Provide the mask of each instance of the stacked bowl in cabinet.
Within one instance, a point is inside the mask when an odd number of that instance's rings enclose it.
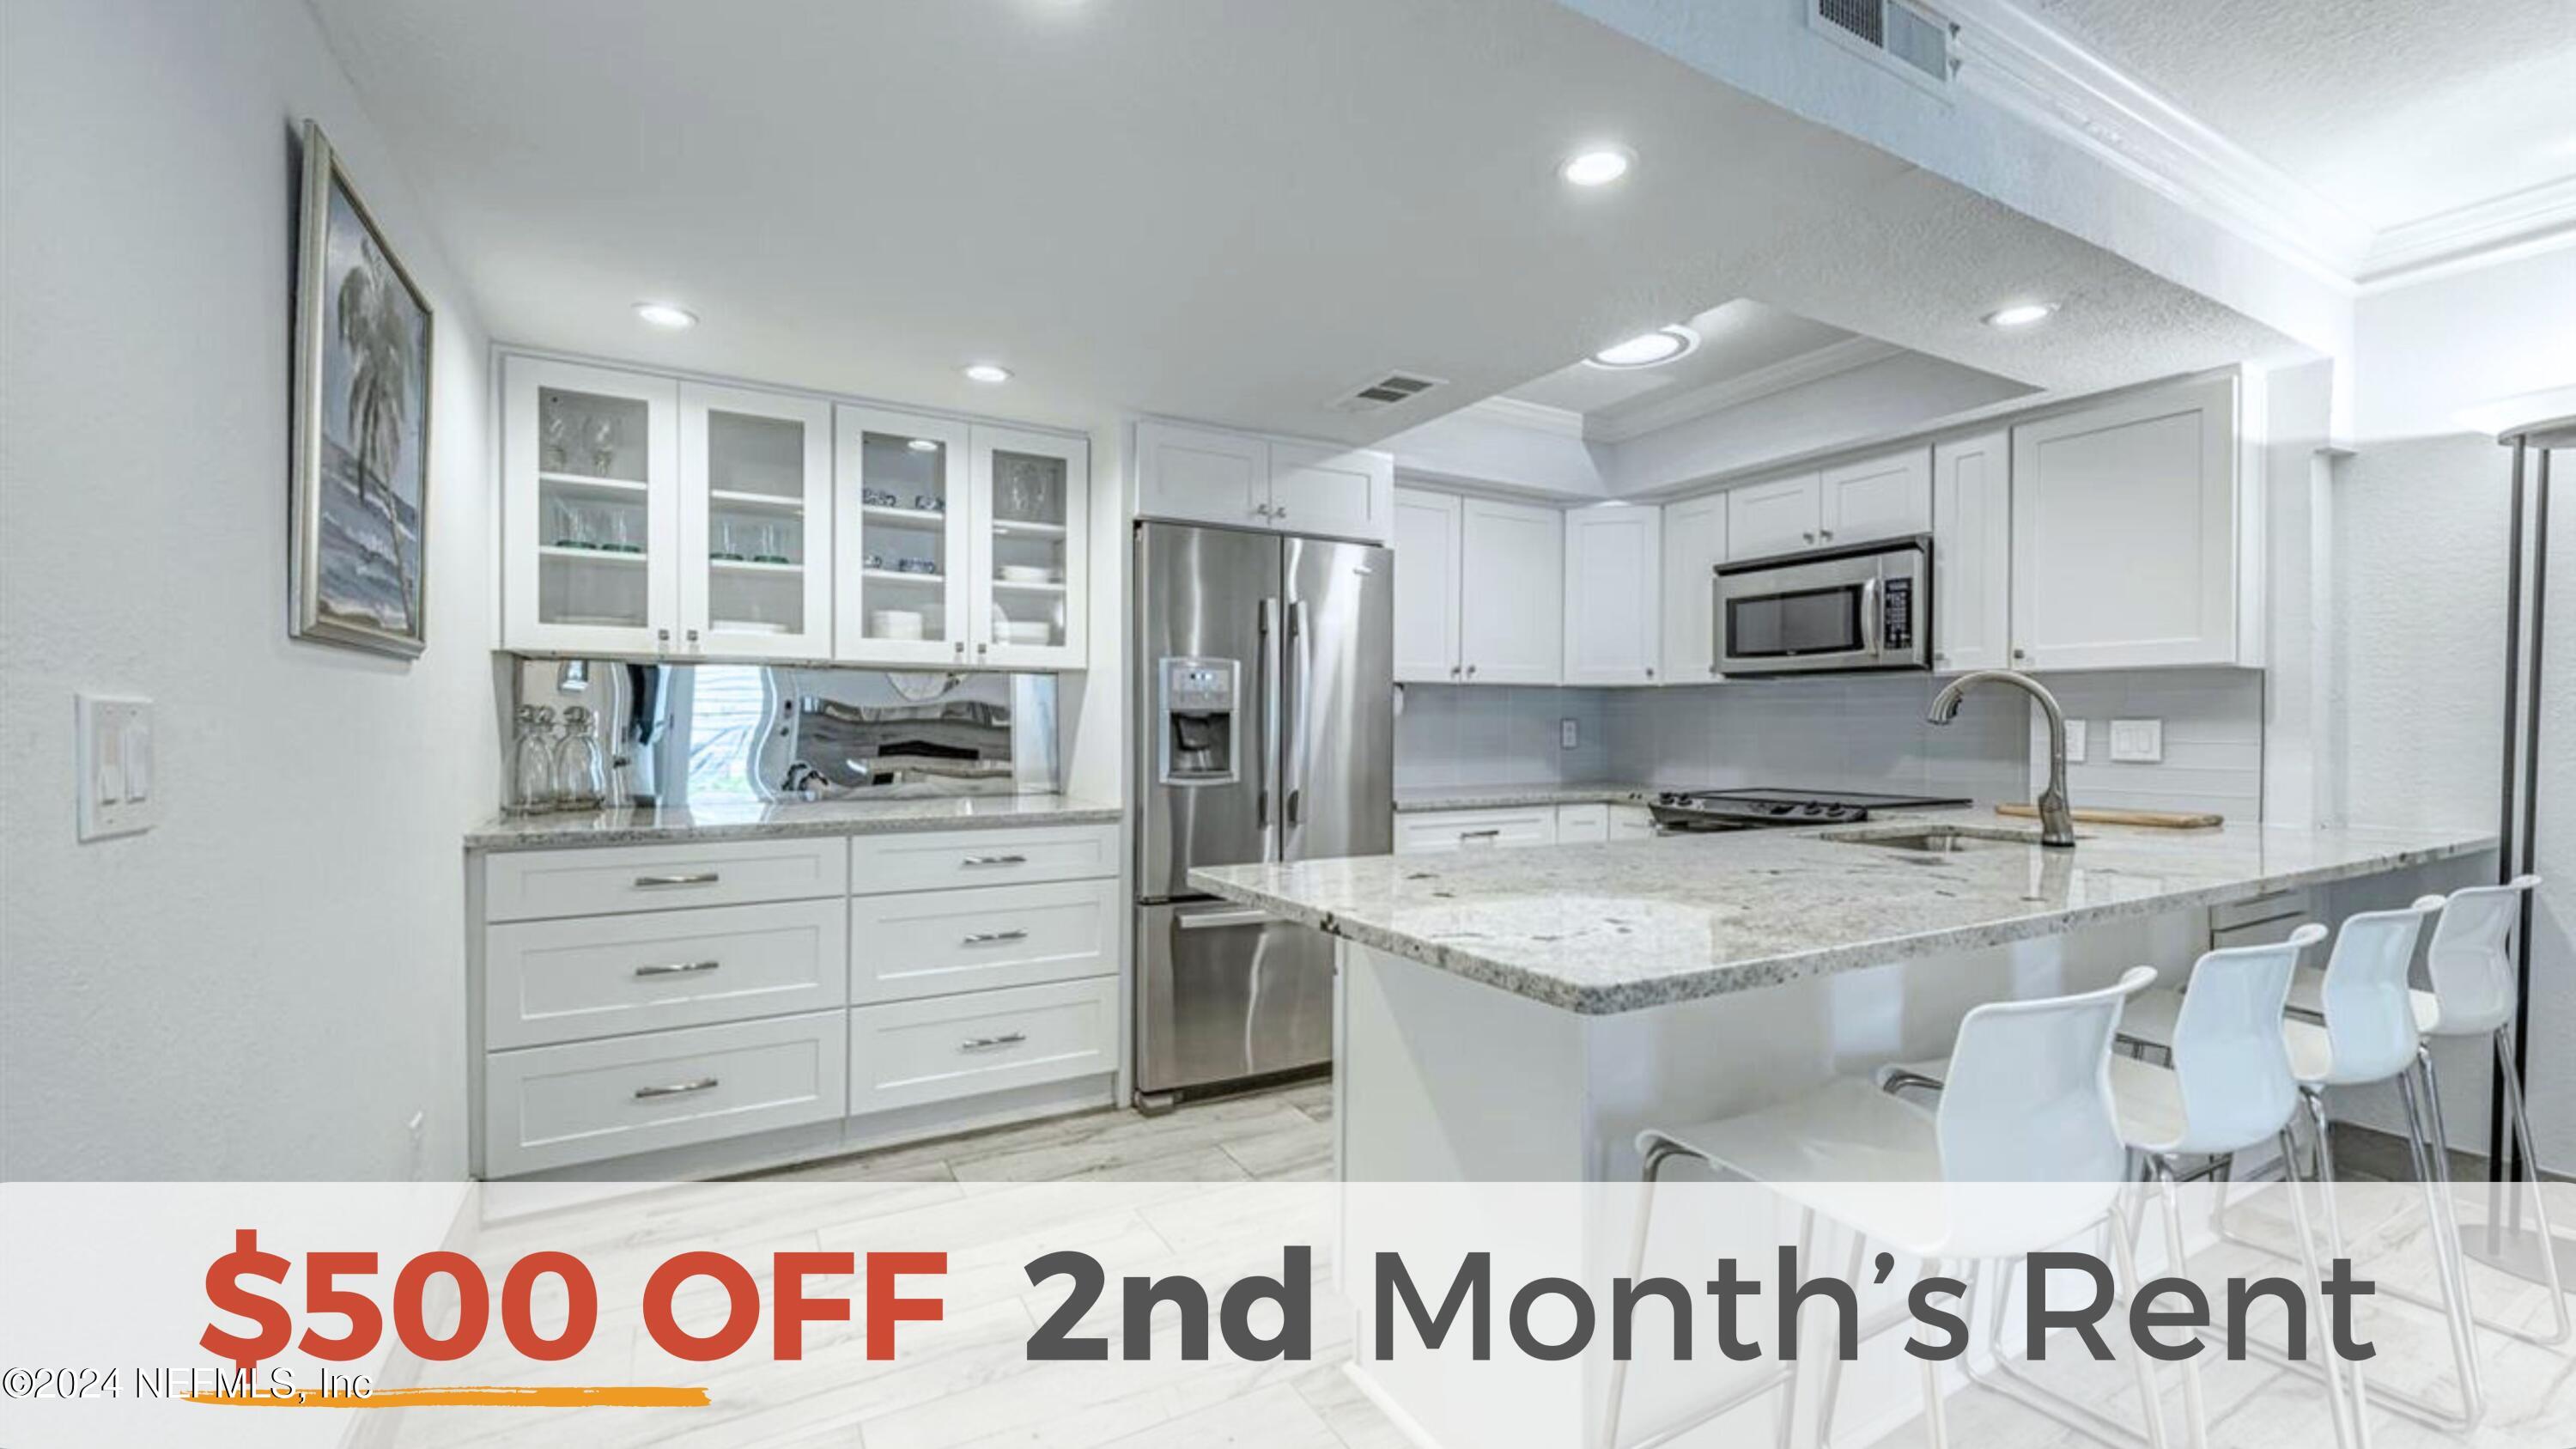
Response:
[[[481,860],[480,1169],[489,1178],[541,1173],[802,1127],[808,1156],[836,1149],[826,1124],[845,1122],[852,1146],[883,1139],[871,1119],[909,1136],[934,1136],[946,1114],[960,1127],[988,1124],[1012,1090],[1099,1077],[1103,1103],[1118,1052],[1116,826],[1098,823],[496,852]],[[667,1163],[640,1163],[638,1176],[673,1176]]]

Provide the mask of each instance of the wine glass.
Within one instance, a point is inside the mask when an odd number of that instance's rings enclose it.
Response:
[[[617,423],[613,417],[602,416],[594,419],[589,430],[590,456],[593,472],[605,476],[609,473],[616,460]]]
[[[542,429],[547,469],[551,471],[562,471],[568,464],[571,429],[569,417],[557,406],[548,410]]]

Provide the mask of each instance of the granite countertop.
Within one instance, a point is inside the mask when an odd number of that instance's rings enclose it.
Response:
[[[498,817],[464,837],[467,851],[492,851],[1022,826],[1107,823],[1121,820],[1124,808],[1050,793],[853,800],[720,802],[689,807],[630,807],[590,813]]]
[[[1651,787],[1618,783],[1583,783],[1399,788],[1393,793],[1396,813],[1594,803],[1641,804],[1651,800],[1657,791]]]
[[[1893,962],[1898,959],[2056,934],[2099,922],[2245,899],[2271,891],[2392,870],[2493,848],[2494,836],[2454,830],[2324,829],[2243,824],[2193,832],[2083,825],[2072,851],[2042,851],[2029,834],[1980,823],[1969,828],[1991,837],[1960,853],[1924,853],[1834,840],[1905,828],[1906,820],[1884,815],[1866,826],[1670,836],[1651,840],[1196,869],[1189,877],[1200,888],[1356,942],[1581,1014],[1607,1015]],[[1912,816],[1917,827],[1946,817]]]

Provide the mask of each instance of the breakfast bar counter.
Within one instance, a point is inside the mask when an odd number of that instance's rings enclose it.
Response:
[[[2495,841],[2474,831],[2229,826],[2191,831],[2084,825],[2075,848],[2053,851],[1989,816],[1950,810],[1839,828],[1670,836],[1634,842],[1223,867],[1192,872],[1201,889],[1317,928],[1338,939],[1341,1012],[1336,1056],[1343,1174],[1350,1179],[1576,1180],[1633,1174],[1636,1131],[1745,1111],[1881,1062],[1946,1053],[1960,1017],[1979,1003],[2090,988],[2141,962],[2178,977],[2209,944],[2211,908],[2350,881],[2407,893],[2424,873],[2464,876]]]

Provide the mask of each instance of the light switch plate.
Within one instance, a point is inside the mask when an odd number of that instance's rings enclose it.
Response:
[[[2086,761],[2088,746],[2087,723],[2081,719],[2067,719],[2065,725],[2067,759],[2071,763],[2080,763]]]
[[[2111,722],[2110,758],[2115,762],[2156,763],[2163,759],[2161,718],[2115,719]]]
[[[158,824],[161,784],[156,767],[152,704],[148,699],[76,694],[77,838],[83,841],[142,832]]]

